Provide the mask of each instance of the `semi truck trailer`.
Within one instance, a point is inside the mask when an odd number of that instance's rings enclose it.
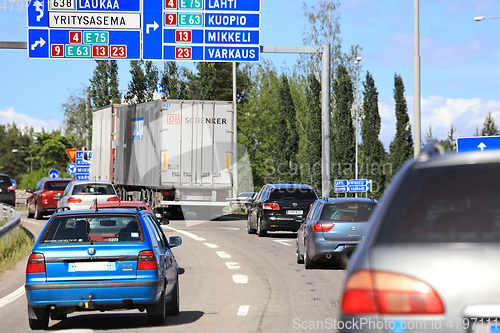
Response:
[[[175,100],[157,100],[150,102],[131,105],[112,105],[94,110],[92,129],[92,154],[90,179],[110,180],[114,185],[121,200],[138,200],[146,202],[159,214],[174,217],[191,212],[208,219],[221,215],[227,203],[226,199],[233,196],[234,181],[235,135],[233,128],[234,114],[232,102]]]

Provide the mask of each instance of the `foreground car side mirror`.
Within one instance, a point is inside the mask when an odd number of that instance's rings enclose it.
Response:
[[[171,248],[174,247],[180,246],[182,243],[182,238],[179,236],[172,236],[170,237],[169,238],[169,244]]]

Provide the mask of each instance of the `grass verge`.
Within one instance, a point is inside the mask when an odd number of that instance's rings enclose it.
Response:
[[[23,228],[20,227],[18,232],[15,237],[10,237],[9,242],[5,245],[5,236],[0,242],[0,273],[10,269],[20,260],[27,256],[31,251],[33,247],[34,241],[26,233]]]

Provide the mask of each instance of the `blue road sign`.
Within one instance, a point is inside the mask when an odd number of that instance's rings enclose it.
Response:
[[[68,174],[73,175],[75,175],[77,171],[77,167],[75,163],[70,163],[69,165],[68,163],[67,170]]]
[[[79,180],[90,180],[90,175],[88,174],[76,174],[76,179]]]
[[[11,183],[14,188],[17,188],[17,184],[15,180],[11,179]]]
[[[90,167],[92,156],[92,152],[90,151],[77,151],[75,157],[75,175],[77,180],[90,180]]]
[[[480,151],[500,149],[500,136],[492,136],[488,137],[467,137],[457,138],[457,153],[466,152]]]
[[[347,192],[351,193],[356,192],[369,192],[370,190],[370,180],[366,179],[359,179],[355,180],[334,180],[334,192],[337,193],[347,193]]]
[[[51,169],[48,173],[49,178],[60,178],[60,176],[58,170],[54,169]]]
[[[59,59],[63,58],[76,59],[94,59],[98,60],[115,59],[141,59],[141,0],[115,0],[87,1],[70,0],[58,1],[37,0],[29,2],[27,19],[28,29],[28,58],[44,58]]]
[[[143,60],[194,61],[255,62],[260,60],[260,21],[261,0],[167,0],[163,2],[157,1],[143,1],[143,22],[142,26],[143,44]]]
[[[156,88],[157,89],[155,89],[157,93],[161,93],[163,92],[163,88],[162,84],[158,83],[157,82]]]

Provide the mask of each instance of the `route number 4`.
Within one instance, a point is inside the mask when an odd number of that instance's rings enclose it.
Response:
[[[80,31],[71,31],[69,32],[70,36],[70,43],[75,43],[79,44],[82,43],[82,32]]]
[[[177,0],[166,0],[166,3],[165,8],[172,9],[176,9],[177,7]]]

